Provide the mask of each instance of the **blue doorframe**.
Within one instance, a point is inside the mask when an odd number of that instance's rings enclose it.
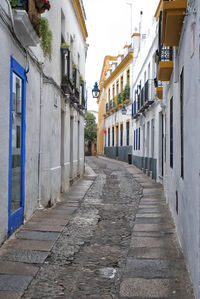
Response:
[[[10,62],[10,116],[9,139],[9,166],[8,189],[8,237],[23,223],[24,213],[24,200],[25,192],[24,188],[25,174],[25,136],[26,126],[25,122],[26,102],[26,71],[11,55]],[[12,114],[13,92],[13,73],[20,77],[22,81],[22,93],[21,116],[21,159],[20,163],[21,167],[21,175],[20,180],[21,178],[20,199],[20,207],[11,214],[11,179],[12,157]]]

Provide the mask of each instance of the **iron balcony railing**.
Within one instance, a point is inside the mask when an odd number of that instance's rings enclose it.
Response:
[[[110,111],[109,110],[109,105],[110,104],[106,103],[106,112]]]
[[[114,108],[113,107],[113,100],[110,100],[110,109]]]
[[[137,110],[139,111],[143,111],[150,105],[154,102],[154,80],[152,79],[148,79],[142,89],[139,88],[136,94],[137,106]]]
[[[173,51],[172,47],[168,47],[162,46],[160,48],[159,56],[159,60],[162,61],[172,61],[173,59]]]

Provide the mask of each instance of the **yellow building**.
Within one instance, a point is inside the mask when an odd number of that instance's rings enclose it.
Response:
[[[108,138],[109,130],[107,125],[105,125],[105,120],[107,123],[109,118],[112,123],[114,120],[112,116],[122,109],[123,104],[130,104],[130,85],[132,73],[133,50],[131,45],[125,45],[124,49],[124,53],[117,56],[106,56],[104,60],[99,84],[100,86],[100,94],[97,102],[99,105],[98,115],[97,136],[97,154],[104,155],[104,148],[108,142]],[[119,129],[117,125],[116,129],[116,138],[115,142],[118,147],[119,143]],[[118,124],[115,122],[111,126],[115,126]]]
[[[103,155],[104,153],[104,118],[106,111],[105,112],[106,102],[106,93],[104,88],[104,84],[108,70],[110,70],[111,64],[112,62],[117,61],[117,57],[113,56],[106,56],[104,59],[104,61],[101,74],[99,85],[100,85],[100,94],[97,100],[98,106],[99,104],[98,115],[97,134],[97,154],[99,155]]]

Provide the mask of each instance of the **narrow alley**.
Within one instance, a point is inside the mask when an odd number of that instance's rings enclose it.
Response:
[[[106,158],[90,157],[86,159],[87,164],[85,176],[70,188],[69,192],[62,195],[61,201],[51,208],[41,211],[37,211],[30,220],[17,231],[15,235],[4,244],[0,251],[0,298],[91,298],[95,299],[118,298],[130,298],[139,299],[146,298],[193,299],[193,295],[188,273],[186,269],[182,253],[178,244],[173,223],[163,197],[162,186],[152,181],[139,170],[132,165]]]

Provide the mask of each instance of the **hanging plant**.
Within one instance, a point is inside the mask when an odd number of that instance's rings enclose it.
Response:
[[[47,56],[51,61],[52,44],[51,46],[52,38],[52,33],[50,29],[49,28],[49,24],[47,19],[45,18],[41,18],[40,23],[40,29],[41,45],[43,50],[44,56]]]

